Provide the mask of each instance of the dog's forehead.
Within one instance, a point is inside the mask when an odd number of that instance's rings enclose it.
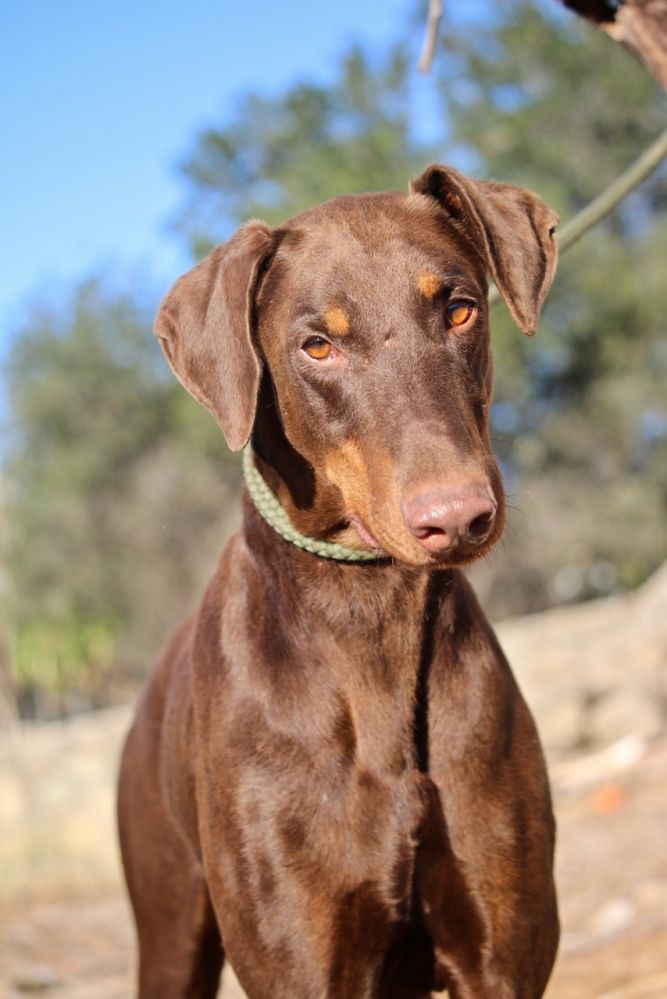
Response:
[[[479,283],[484,280],[481,258],[469,242],[461,236],[432,201],[420,195],[391,192],[386,194],[348,196],[335,199],[299,215],[285,225],[283,242],[279,256],[285,278],[297,297],[301,291],[311,302],[331,303],[341,296],[365,301],[412,292],[416,289],[428,296],[435,294],[441,281],[466,276]]]

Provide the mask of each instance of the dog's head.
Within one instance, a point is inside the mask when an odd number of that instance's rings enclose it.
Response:
[[[302,214],[275,230],[253,221],[176,283],[162,303],[154,328],[172,367],[186,388],[213,413],[233,450],[245,446],[256,420],[278,420],[286,442],[313,470],[312,502],[327,494],[327,509],[338,508],[332,525],[368,547],[378,547],[409,565],[450,565],[467,563],[487,551],[503,532],[504,504],[500,475],[489,444],[488,419],[492,380],[487,305],[487,277],[490,273],[519,327],[532,335],[556,265],[555,216],[536,195],[510,185],[470,180],[451,168],[431,166],[411,186],[410,192],[340,197]],[[269,415],[256,412],[263,372],[275,402]]]

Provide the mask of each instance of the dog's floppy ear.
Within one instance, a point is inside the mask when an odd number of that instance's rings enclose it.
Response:
[[[413,191],[436,199],[446,214],[466,232],[481,250],[488,269],[518,326],[529,335],[535,334],[542,305],[553,280],[558,254],[555,231],[559,218],[539,197],[524,189],[509,184],[471,180],[453,168],[433,164],[410,185]]]
[[[255,295],[260,275],[274,247],[274,232],[261,222],[251,222],[239,230],[228,243],[218,246],[200,263],[176,282],[161,303],[154,326],[154,331],[174,372],[188,391],[211,412],[222,429],[230,448],[237,451],[246,444],[252,431],[261,372],[261,362],[253,337]]]

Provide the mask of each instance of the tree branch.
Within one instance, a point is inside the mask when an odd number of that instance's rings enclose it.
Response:
[[[667,89],[667,3],[663,0],[562,0],[565,6],[595,23],[611,37],[622,44],[644,63],[649,72]]]
[[[425,37],[418,68],[423,73],[427,73],[430,71],[434,56],[437,43],[440,23],[442,15],[442,4],[441,0],[429,0],[429,6]]]

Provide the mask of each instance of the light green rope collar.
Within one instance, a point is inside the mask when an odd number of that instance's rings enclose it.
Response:
[[[298,547],[323,558],[349,562],[371,562],[386,558],[384,554],[353,548],[342,544],[318,540],[302,534],[293,527],[286,512],[255,466],[252,455],[252,449],[249,445],[243,452],[243,471],[246,485],[251,498],[257,510],[263,518],[281,537]]]

